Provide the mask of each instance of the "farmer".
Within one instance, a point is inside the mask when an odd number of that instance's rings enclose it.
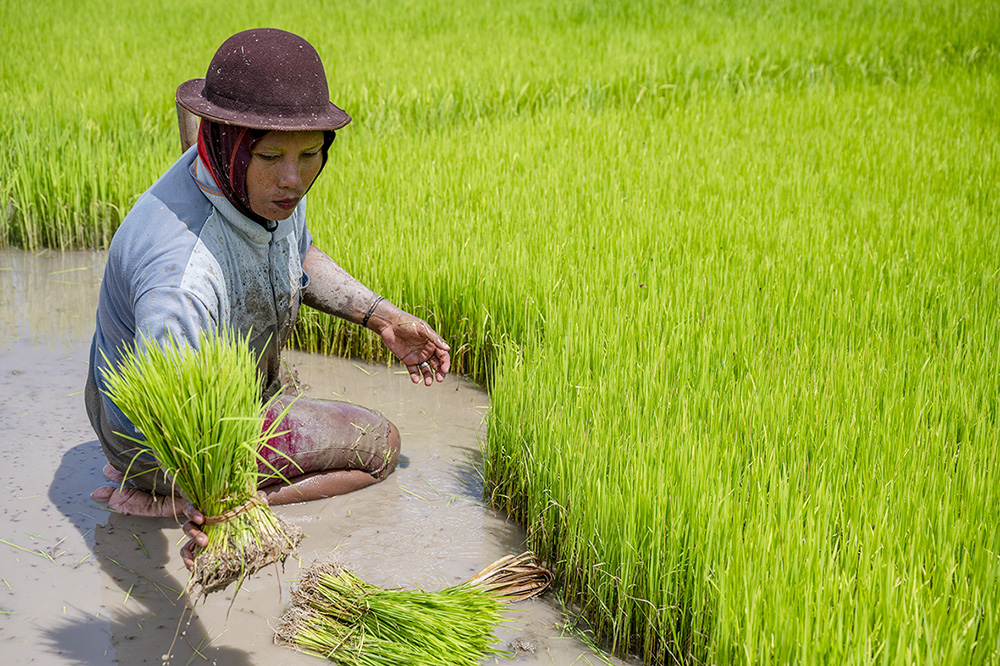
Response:
[[[307,225],[305,196],[324,166],[336,132],[351,121],[349,115],[329,101],[326,73],[315,49],[302,38],[279,29],[254,29],[229,37],[214,55],[205,78],[185,82],[177,88],[177,103],[202,118],[196,143],[136,203],[113,238],[101,286],[85,396],[88,414],[108,460],[104,475],[115,484],[98,488],[92,495],[122,513],[149,516],[189,515],[185,530],[198,546],[208,542],[197,526],[205,517],[175,495],[151,453],[126,437],[142,437],[105,394],[104,370],[119,363],[122,347],[163,342],[170,336],[196,348],[199,330],[231,329],[250,336],[250,345],[259,355],[265,401],[282,389],[280,353],[287,342],[302,303],[375,331],[390,351],[406,366],[414,383],[442,381],[450,366],[449,346],[426,322],[404,311],[361,284],[313,244]],[[261,463],[261,487],[271,504],[294,503],[344,494],[377,483],[395,470],[401,441],[396,427],[377,412],[345,403],[298,399],[279,429],[289,433],[270,443],[281,453],[268,452],[266,458],[283,473],[288,482],[268,478]],[[271,411],[280,411],[291,398],[280,397]],[[190,566],[193,543],[184,547],[184,558]]]

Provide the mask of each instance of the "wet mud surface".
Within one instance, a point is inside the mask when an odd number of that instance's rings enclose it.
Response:
[[[334,558],[352,567],[364,580],[386,587],[433,590],[462,582],[501,556],[523,551],[524,530],[483,505],[479,448],[489,398],[473,384],[455,376],[431,388],[412,385],[403,369],[289,352],[309,398],[351,401],[379,410],[397,425],[402,435],[402,459],[395,473],[382,483],[347,496],[275,509],[277,513],[302,528],[307,538],[283,571],[271,569],[246,582],[234,599],[231,591],[211,595],[181,624],[186,599],[180,594],[188,578],[178,553],[184,537],[174,519],[146,519],[116,514],[89,496],[103,481],[104,458],[85,414],[83,393],[98,288],[105,258],[99,253],[28,253],[0,249],[0,448],[4,460],[0,475],[0,664],[160,664],[169,651],[171,664],[251,665],[320,664],[323,660],[272,645],[273,629],[300,570],[318,559]],[[562,631],[563,618],[550,592],[545,598],[512,606],[498,643],[513,655],[499,664],[599,664],[603,661],[580,640]]]

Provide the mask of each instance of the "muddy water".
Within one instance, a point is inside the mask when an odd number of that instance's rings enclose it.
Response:
[[[170,652],[172,664],[269,665],[323,663],[318,659],[272,645],[272,630],[299,570],[317,559],[333,557],[352,566],[361,577],[380,586],[435,590],[464,580],[501,556],[523,550],[524,531],[482,504],[478,445],[488,404],[487,396],[467,380],[452,377],[430,389],[414,386],[400,369],[290,352],[289,356],[312,398],[349,400],[381,410],[403,434],[403,457],[396,473],[383,483],[348,496],[276,509],[308,535],[296,558],[282,571],[270,570],[247,582],[235,598],[228,592],[213,595],[181,625],[184,601],[179,594],[187,577],[178,553],[183,534],[175,520],[134,518],[111,512],[89,496],[102,482],[103,457],[87,420],[82,395],[97,292],[104,261],[102,254],[0,251],[0,450],[4,455],[0,476],[0,664],[161,664],[161,656]],[[562,618],[550,596],[514,606],[499,634],[500,646],[512,649],[512,664],[599,664],[602,660],[577,639],[561,633]]]

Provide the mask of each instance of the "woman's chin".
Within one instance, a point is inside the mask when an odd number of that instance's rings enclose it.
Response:
[[[282,221],[289,218],[294,213],[294,208],[288,209],[272,205],[267,207],[265,211],[259,211],[254,208],[254,212],[268,220],[277,221]]]

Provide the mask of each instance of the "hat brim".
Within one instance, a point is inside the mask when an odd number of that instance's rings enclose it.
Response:
[[[324,113],[291,114],[273,113],[262,113],[258,110],[252,109],[241,111],[218,106],[207,99],[204,94],[205,78],[188,80],[179,86],[176,93],[176,102],[195,115],[217,122],[255,129],[285,131],[338,130],[351,122],[351,116],[331,102]]]

